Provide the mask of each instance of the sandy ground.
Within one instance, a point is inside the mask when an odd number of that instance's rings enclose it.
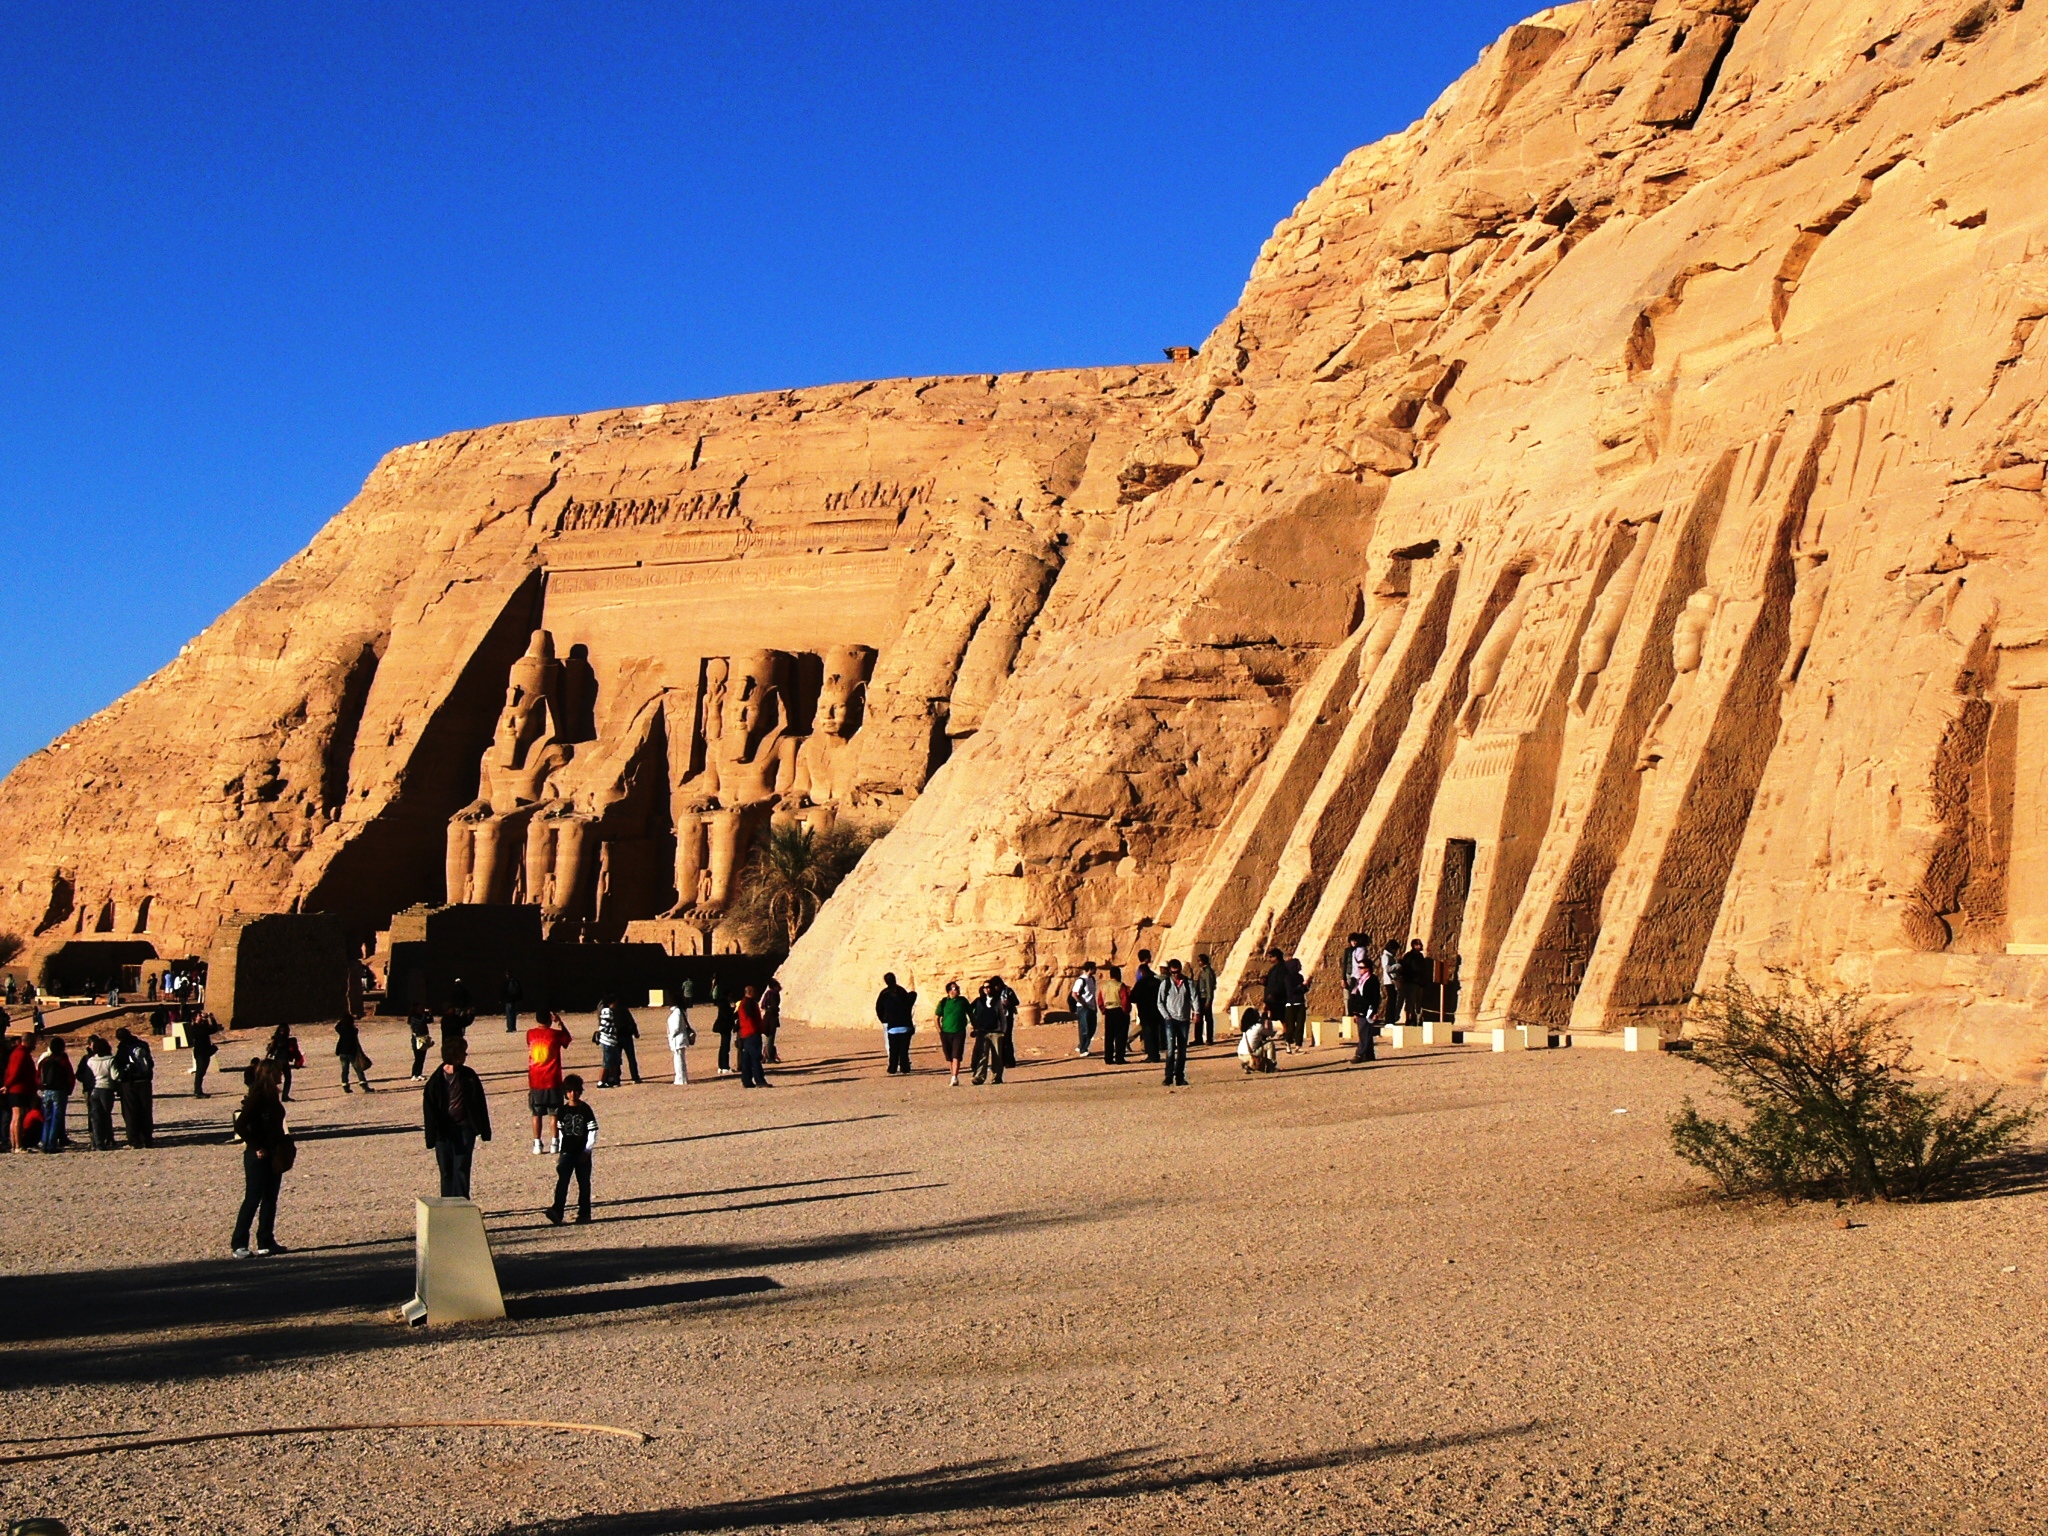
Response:
[[[51,1447],[50,1436],[434,1418],[555,1418],[642,1429],[648,1443],[508,1430],[348,1432],[0,1466],[0,1515],[58,1514],[76,1531],[653,1533],[709,1530],[1211,1532],[2037,1531],[2048,1527],[2042,1459],[2048,1164],[2026,1162],[1985,1199],[1922,1207],[1760,1210],[1709,1203],[1665,1148],[1665,1118],[1706,1075],[1683,1060],[1597,1052],[1410,1052],[1355,1070],[1340,1050],[1293,1056],[1278,1079],[1245,1080],[1220,1046],[1195,1060],[1190,1090],[1165,1092],[1154,1069],[1075,1062],[1064,1030],[1031,1031],[1026,1064],[1002,1088],[948,1088],[925,1032],[915,1078],[886,1078],[876,1034],[791,1030],[770,1092],[714,1078],[707,1029],[691,1088],[668,1086],[666,1052],[646,1051],[649,1085],[599,1094],[598,1221],[557,1230],[541,1221],[553,1160],[530,1155],[517,1043],[483,1019],[473,1034],[500,1130],[477,1175],[513,1317],[502,1324],[409,1330],[389,1318],[411,1291],[411,1196],[435,1191],[398,1026],[368,1032],[380,1093],[344,1097],[331,1079],[330,1037],[311,1030],[293,1121],[305,1144],[281,1205],[282,1258],[228,1258],[240,1153],[223,1139],[233,1099],[160,1099],[161,1149],[5,1158],[0,1458]],[[596,1077],[587,1019],[571,1061]],[[159,1086],[182,1089],[185,1060],[166,1056]]]

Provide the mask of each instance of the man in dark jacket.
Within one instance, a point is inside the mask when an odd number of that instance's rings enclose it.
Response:
[[[1263,978],[1262,991],[1262,1014],[1274,1026],[1284,1026],[1292,990],[1292,974],[1282,950],[1276,947],[1268,950],[1269,967]]]
[[[876,1016],[884,1026],[888,1052],[888,1074],[910,1074],[910,1044],[914,1029],[914,1012],[917,993],[899,987],[895,973],[885,973],[884,986],[875,1003]]]
[[[1434,964],[1424,951],[1423,940],[1414,937],[1407,952],[1402,955],[1396,966],[1402,1000],[1404,1022],[1411,1025],[1420,1024],[1434,988]]]
[[[1160,979],[1151,966],[1151,951],[1139,950],[1137,973],[1131,987],[1132,1005],[1138,1016],[1142,1044],[1147,1062],[1158,1063],[1162,1058],[1162,1033],[1157,1001]]]
[[[1001,984],[996,978],[985,984],[970,1007],[970,1027],[973,1035],[972,1082],[980,1086],[992,1076],[997,1086],[1003,1082],[1004,1064],[1002,1053],[1002,1040],[1004,1025],[1004,1009],[1000,994]]]
[[[1016,1066],[1014,1047],[1014,1032],[1020,1001],[1017,995],[1000,976],[990,978],[989,991],[1001,1012],[1000,1048],[1002,1064],[1006,1069]]]
[[[131,1148],[146,1148],[154,1145],[153,1109],[153,1054],[148,1044],[124,1027],[116,1031],[111,1063],[111,1076],[120,1105],[126,1138]]]
[[[475,1142],[491,1140],[487,1099],[479,1076],[466,1065],[466,1041],[460,1036],[443,1035],[443,1067],[429,1078],[423,1091],[423,1117],[426,1146],[435,1152],[440,1171],[441,1196],[468,1199]]]

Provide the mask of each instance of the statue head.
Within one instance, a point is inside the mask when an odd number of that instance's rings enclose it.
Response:
[[[782,679],[783,653],[760,649],[735,660],[728,699],[728,718],[736,730],[738,741],[731,744],[743,753],[750,750],[764,730],[777,720],[780,702],[778,689]]]
[[[833,647],[825,653],[823,678],[817,706],[814,729],[819,733],[845,737],[853,733],[858,703],[864,691],[867,676],[876,653],[867,646]]]

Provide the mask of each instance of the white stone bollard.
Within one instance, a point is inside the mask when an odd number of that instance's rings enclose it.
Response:
[[[401,1311],[411,1324],[501,1320],[506,1313],[480,1208],[472,1200],[450,1197],[423,1197],[416,1200],[416,1295]]]

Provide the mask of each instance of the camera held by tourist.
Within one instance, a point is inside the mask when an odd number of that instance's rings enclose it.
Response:
[[[281,1102],[291,1102],[294,1071],[305,1068],[305,1061],[301,1049],[289,1026],[280,1024],[273,1033],[266,1048],[265,1057],[278,1071]]]
[[[574,1039],[557,1011],[536,1019],[536,1025],[526,1033],[529,1111],[532,1118],[532,1154],[539,1155],[551,1147],[559,1151],[561,1143],[559,1111],[565,1097],[564,1053]],[[553,1129],[544,1140],[541,1122],[548,1118],[554,1119]]]
[[[218,1051],[213,1038],[222,1031],[211,1013],[203,1013],[186,1024],[186,1031],[193,1057],[192,1075],[194,1080],[192,1094],[193,1098],[205,1098],[204,1082],[208,1070]]]

